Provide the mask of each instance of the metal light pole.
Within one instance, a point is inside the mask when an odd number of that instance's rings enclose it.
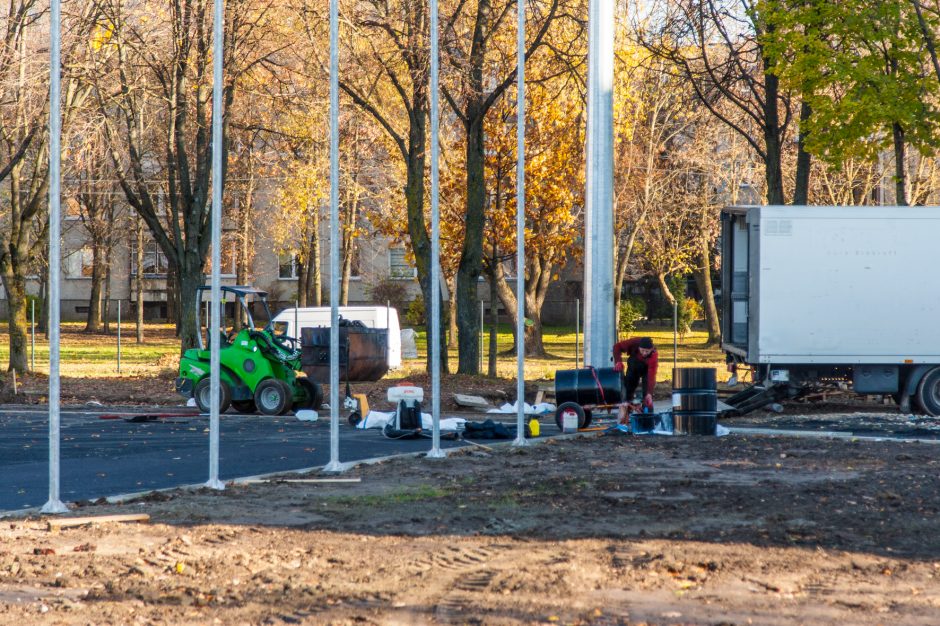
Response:
[[[516,343],[517,353],[517,434],[512,446],[523,446],[527,444],[524,431],[525,411],[525,334],[525,213],[525,46],[525,0],[517,0],[517,100],[516,104],[517,144],[516,192],[517,199],[516,232],[517,237],[516,258],[516,287],[517,309]]]
[[[330,0],[329,9],[330,53],[330,79],[329,86],[330,100],[329,123],[330,158],[330,302],[331,314],[330,345],[330,461],[324,469],[333,472],[343,471],[339,460],[339,317],[338,308],[340,263],[339,262],[339,229],[338,212],[339,190],[339,130],[338,126],[339,110],[338,65],[338,0]]]
[[[49,195],[49,355],[50,362],[48,403],[49,407],[49,499],[41,509],[42,513],[62,513],[68,510],[60,498],[60,326],[61,210],[60,199],[61,163],[61,0],[52,0],[50,18],[50,103],[49,132],[50,136]]]
[[[220,373],[221,283],[220,278],[221,256],[221,225],[223,186],[222,159],[222,133],[223,35],[224,13],[223,0],[214,0],[213,53],[212,146],[211,245],[212,249],[211,262],[211,321],[206,333],[210,343],[210,391],[209,478],[206,485],[212,489],[224,490],[224,484],[219,480],[220,410]]]
[[[585,264],[584,277],[585,313],[584,364],[599,367],[609,366],[615,335],[613,260],[613,139],[612,106],[615,16],[613,0],[589,0],[587,129],[586,156]]]
[[[430,80],[431,172],[431,280],[431,342],[430,346],[431,366],[432,447],[427,456],[431,458],[443,458],[445,454],[440,447],[440,352],[441,348],[440,325],[440,240],[439,183],[439,83],[438,0],[430,0],[429,12],[430,30]]]

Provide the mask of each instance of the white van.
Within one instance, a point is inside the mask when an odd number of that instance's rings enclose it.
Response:
[[[397,309],[383,306],[339,306],[339,314],[343,319],[359,321],[369,328],[388,329],[388,365],[390,369],[400,368],[402,364],[401,333]],[[304,307],[296,309],[292,307],[281,311],[272,319],[276,332],[285,334],[290,337],[299,337],[302,329],[308,327],[330,327],[331,307]]]

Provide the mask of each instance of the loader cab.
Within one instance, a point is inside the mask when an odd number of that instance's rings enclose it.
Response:
[[[750,265],[751,229],[748,214],[749,207],[728,207],[721,212],[721,252],[722,256],[721,273],[722,294],[721,303],[722,348],[728,352],[747,359],[750,327],[750,318],[749,303],[751,270]]]
[[[267,301],[267,292],[248,286],[221,286],[222,299],[220,313],[221,327],[214,330],[225,340],[220,344],[223,348],[228,345],[232,336],[240,330],[246,328],[261,330],[269,330],[272,324],[268,321],[265,326],[257,326],[251,310],[259,303],[264,312],[265,319],[271,320],[272,316]],[[208,339],[211,326],[211,286],[202,286],[197,289],[197,304],[200,321],[200,329],[197,339],[199,350],[207,350],[209,345]]]

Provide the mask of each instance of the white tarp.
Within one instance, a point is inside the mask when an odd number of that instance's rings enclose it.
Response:
[[[418,358],[416,339],[417,334],[415,330],[409,328],[401,329],[400,335],[401,339],[401,354],[402,358]]]
[[[552,413],[557,409],[554,404],[542,402],[534,406],[524,402],[524,413],[531,415],[539,415]],[[489,409],[486,413],[495,414],[516,414],[518,410],[517,403],[510,404],[506,403],[497,408]]]
[[[374,410],[369,412],[365,418],[356,425],[356,429],[381,429],[394,420],[395,412],[383,412]],[[454,431],[464,424],[467,420],[463,418],[442,418],[440,421],[440,429],[443,431],[447,430]],[[428,413],[422,413],[422,428],[428,430],[432,429],[432,416]]]

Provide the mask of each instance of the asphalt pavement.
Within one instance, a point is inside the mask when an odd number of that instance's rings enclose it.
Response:
[[[207,482],[209,469],[209,417],[187,414],[147,421],[127,421],[137,414],[168,412],[163,409],[71,409],[63,407],[61,414],[60,462],[61,466],[60,497],[63,502],[90,500],[116,495]],[[329,418],[311,422],[288,416],[274,418],[255,415],[223,414],[220,423],[220,479],[225,481],[241,477],[327,465],[330,459]],[[43,506],[49,495],[48,413],[46,407],[6,407],[0,410],[0,512]],[[339,460],[345,462],[431,449],[431,439],[389,440],[377,430],[356,430],[340,421]],[[441,440],[441,448],[465,446],[465,442]],[[117,419],[101,419],[102,415],[123,415]]]

